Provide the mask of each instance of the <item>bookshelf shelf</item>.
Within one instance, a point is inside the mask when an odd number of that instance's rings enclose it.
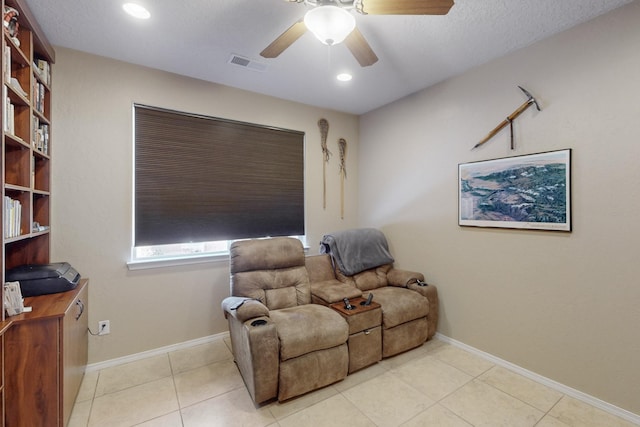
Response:
[[[4,136],[5,141],[5,145],[11,147],[11,146],[19,148],[24,148],[28,149],[30,148],[30,144],[25,141],[21,138],[17,136],[10,133],[5,133]]]

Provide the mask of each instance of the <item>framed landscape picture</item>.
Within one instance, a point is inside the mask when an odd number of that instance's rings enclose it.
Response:
[[[459,225],[466,226],[547,230],[571,231],[570,177],[571,161],[571,149],[468,163],[459,164]]]

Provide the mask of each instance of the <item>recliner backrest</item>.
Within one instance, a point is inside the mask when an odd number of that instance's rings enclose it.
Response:
[[[356,287],[364,292],[378,288],[388,286],[389,283],[387,273],[392,269],[392,264],[387,264],[373,268],[357,273],[352,276],[348,276],[343,273],[337,265],[335,267],[335,273],[338,280]]]
[[[302,244],[298,239],[283,237],[274,238],[247,240],[234,242],[230,249],[231,295],[252,298],[259,300],[271,310],[291,307],[311,303],[311,296],[309,279],[305,265],[305,256]]]

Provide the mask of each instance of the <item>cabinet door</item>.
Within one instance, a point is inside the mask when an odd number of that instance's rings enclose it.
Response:
[[[85,369],[87,363],[88,335],[88,288],[86,285],[71,305],[65,314],[63,322],[62,353],[63,364],[62,393],[62,401],[63,425],[67,424],[84,375]]]
[[[5,425],[4,421],[5,419],[4,397],[5,393],[4,374],[4,332],[0,337],[0,379],[2,382],[2,386],[0,389],[0,427],[4,427]],[[0,296],[2,296],[2,289],[0,289]]]
[[[59,318],[46,318],[13,325],[5,335],[5,349],[6,367],[10,369],[10,375],[5,376],[5,403],[7,408],[12,408],[6,414],[6,427],[45,426],[41,421],[46,420],[46,426],[57,426],[60,419],[59,370],[59,351],[60,327]]]

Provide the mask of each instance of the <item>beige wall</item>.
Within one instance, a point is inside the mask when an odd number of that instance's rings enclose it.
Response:
[[[640,264],[639,260],[640,154],[640,3],[636,2],[614,12],[471,71],[361,117],[359,171],[359,224],[377,226],[386,232],[399,266],[423,270],[429,281],[438,285],[441,299],[440,333],[640,415],[640,338]],[[458,163],[561,149],[573,148],[572,192],[573,233],[466,228],[457,226],[457,167]],[[531,91],[543,106],[541,113],[529,109],[515,121],[516,151],[509,151],[509,133],[507,129],[480,149],[470,151],[475,144],[526,99],[517,88],[518,83]]]
[[[178,110],[298,130],[306,132],[306,221],[310,253],[317,253],[321,236],[332,230],[356,226],[358,117],[319,109],[65,49],[57,48],[57,59],[54,70],[53,129],[52,137],[53,167],[52,261],[67,260],[86,277],[90,278],[90,326],[95,331],[99,320],[111,320],[111,335],[90,338],[89,362],[94,363],[228,331],[220,307],[221,300],[229,294],[227,261],[195,265],[129,272],[126,266],[130,253],[132,238],[132,103],[136,102]],[[317,122],[322,116],[330,122],[328,146],[334,154],[327,169],[328,197],[326,211],[322,206],[322,160]],[[343,137],[348,141],[347,167],[350,173],[346,185],[345,220],[340,219],[338,159],[337,139]],[[239,68],[238,72],[253,73]]]
[[[440,333],[633,412],[640,413],[637,326],[640,322],[640,267],[637,250],[640,173],[637,164],[640,154],[640,54],[640,4],[636,3],[361,117],[358,131],[358,118],[58,48],[54,84],[52,261],[67,260],[90,279],[90,324],[95,331],[97,320],[110,319],[112,334],[90,340],[90,363],[97,362],[227,331],[218,304],[228,293],[228,264],[224,262],[130,272],[125,266],[131,246],[131,189],[132,185],[131,106],[133,102],[305,131],[307,135],[307,221],[311,252],[317,252],[317,243],[324,232],[356,226],[378,226],[386,232],[398,266],[423,270],[431,282],[438,285],[441,298]],[[573,148],[573,233],[563,233],[461,228],[457,226],[457,163],[565,148]],[[346,219],[339,219],[337,158],[333,156],[328,173],[330,195],[326,212],[322,209],[320,141],[316,123],[321,116],[330,120],[330,149],[337,154],[336,139],[344,136],[349,143]],[[520,84],[534,93],[544,108],[541,113],[529,108],[515,123],[516,151],[509,151],[507,130],[475,152],[469,148],[525,100],[515,85]]]

